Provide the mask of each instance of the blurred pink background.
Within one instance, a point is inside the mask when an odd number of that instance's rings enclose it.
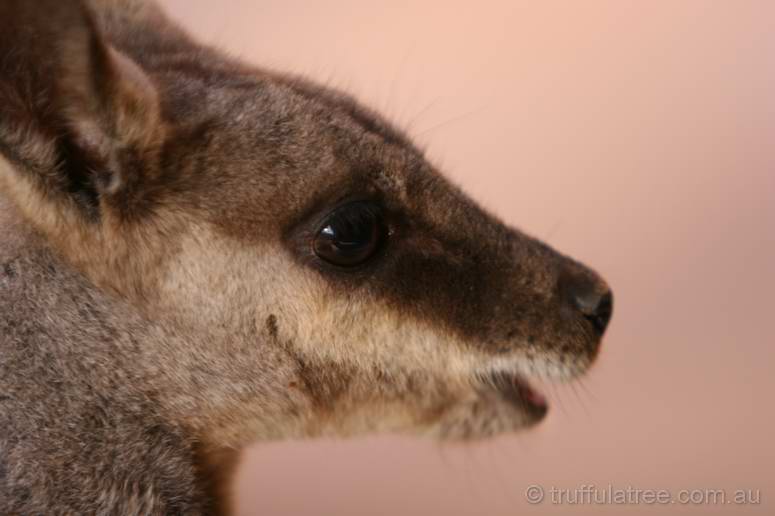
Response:
[[[245,1],[165,0],[166,9],[200,37],[260,65],[299,72],[351,92],[388,115],[426,147],[430,158],[475,198],[508,221],[600,270],[613,286],[616,297],[615,315],[600,360],[582,384],[547,387],[553,409],[548,420],[533,431],[481,444],[461,446],[405,438],[377,437],[357,441],[268,444],[254,447],[247,454],[238,481],[238,515],[389,515],[644,514],[775,514],[774,432],[775,300],[775,3],[768,1],[542,2],[490,1]],[[548,500],[550,487],[573,488],[591,484],[601,488],[690,489],[760,489],[761,504],[748,506],[698,505],[554,505]],[[543,504],[528,505],[524,490],[533,483],[548,490]]]

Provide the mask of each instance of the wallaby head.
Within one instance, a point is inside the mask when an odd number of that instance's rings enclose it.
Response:
[[[544,399],[528,385],[528,377],[571,379],[585,372],[595,358],[612,309],[610,289],[596,273],[491,216],[442,177],[407,136],[345,95],[302,79],[248,66],[191,40],[152,4],[140,1],[10,0],[0,2],[0,189],[55,252],[99,290],[129,306],[146,324],[136,362],[125,366],[139,371],[137,389],[152,391],[161,413],[213,447],[236,447],[256,439],[394,431],[418,432],[453,438],[478,438],[531,425],[542,419],[547,409]]]

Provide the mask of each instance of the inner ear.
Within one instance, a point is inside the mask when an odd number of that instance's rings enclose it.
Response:
[[[31,181],[43,200],[60,201],[60,205],[70,205],[91,219],[112,211],[129,216],[133,205],[142,196],[139,191],[154,175],[158,152],[163,139],[157,90],[143,69],[125,55],[110,46],[99,32],[89,11],[77,0],[6,0],[0,4],[0,52],[4,57],[0,62],[0,151],[20,173],[18,177],[4,178],[8,181]]]
[[[98,185],[99,181],[96,171],[105,170],[104,163],[96,153],[89,156],[88,150],[82,146],[76,145],[77,137],[72,134],[68,134],[68,128],[64,126],[57,143],[58,153],[61,157],[58,173],[65,189],[64,194],[72,199],[84,212],[89,218],[94,219],[99,218],[100,193],[101,189]]]

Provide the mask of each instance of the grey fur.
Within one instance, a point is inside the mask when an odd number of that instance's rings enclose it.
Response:
[[[0,0],[0,514],[119,514],[123,515],[226,514],[231,510],[228,489],[239,449],[254,441],[377,432],[410,432],[446,438],[476,439],[531,426],[543,418],[547,407],[526,383],[528,374],[566,380],[585,372],[594,360],[610,313],[610,291],[598,274],[494,218],[447,182],[405,135],[345,95],[300,79],[250,67],[192,41],[152,3],[135,0],[40,0]],[[324,214],[353,197],[381,203],[391,232],[384,251],[359,270],[345,271],[327,266],[311,252],[310,239]],[[607,309],[596,314],[578,305],[580,292],[587,307],[608,299]]]

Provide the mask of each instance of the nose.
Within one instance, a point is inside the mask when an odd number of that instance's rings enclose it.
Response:
[[[565,287],[566,294],[571,305],[588,321],[599,336],[603,335],[611,319],[613,308],[613,297],[610,288],[601,280],[595,280],[585,277],[580,277],[566,282]]]
[[[609,289],[603,293],[591,292],[579,293],[574,296],[574,301],[577,308],[590,323],[599,335],[602,335],[607,327],[612,315],[613,296]]]

